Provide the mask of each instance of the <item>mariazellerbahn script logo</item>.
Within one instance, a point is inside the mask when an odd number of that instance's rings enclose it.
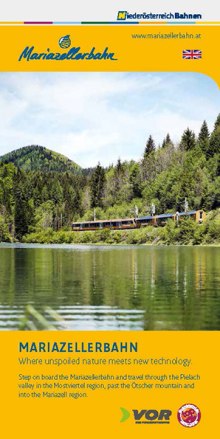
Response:
[[[71,46],[71,40],[70,35],[67,35],[60,38],[59,37],[58,44],[62,51],[63,52],[57,51],[58,52],[53,51],[49,48],[46,48],[44,52],[40,52],[33,46],[26,46],[23,50],[19,56],[18,61],[55,61],[80,61],[84,60],[89,61],[93,60],[102,61],[116,61],[117,59],[115,53],[110,51],[108,47],[106,47],[100,51],[97,50],[95,46],[85,52],[80,46]]]

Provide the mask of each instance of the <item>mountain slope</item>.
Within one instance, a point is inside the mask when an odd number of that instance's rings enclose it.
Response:
[[[16,166],[26,171],[33,171],[37,170],[39,171],[74,172],[80,172],[80,166],[63,155],[55,152],[44,147],[35,145],[31,145],[13,151],[0,157],[0,163],[12,163]]]

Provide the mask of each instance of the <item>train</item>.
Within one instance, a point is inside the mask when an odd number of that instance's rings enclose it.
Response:
[[[206,217],[206,213],[202,210],[194,210],[186,212],[166,213],[158,215],[151,215],[134,218],[114,219],[100,220],[90,221],[72,222],[72,231],[91,231],[107,229],[113,230],[136,229],[150,225],[156,226],[164,226],[168,220],[172,220],[178,223],[180,221],[184,218],[189,218],[193,219],[196,223],[200,224],[204,221]]]

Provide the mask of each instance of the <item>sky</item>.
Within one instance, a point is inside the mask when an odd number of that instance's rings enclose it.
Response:
[[[123,160],[138,160],[142,157],[147,139],[151,133],[157,145],[161,144],[168,131],[175,144],[179,141],[184,130],[188,127],[198,133],[204,118],[212,131],[214,122],[220,110],[220,92],[216,83],[210,78],[202,74],[192,73],[100,73],[93,72],[74,73],[27,73],[0,73],[0,155],[28,145],[38,145],[43,146],[65,155],[83,167],[95,166],[99,162],[104,166],[117,162],[119,157]]]

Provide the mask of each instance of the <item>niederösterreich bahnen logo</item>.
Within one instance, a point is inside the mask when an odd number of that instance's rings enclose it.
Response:
[[[44,51],[39,51],[34,45],[25,47],[20,54],[17,61],[80,61],[84,60],[85,61],[107,61],[117,61],[116,54],[107,47],[102,49],[98,49],[94,46],[86,50],[82,49],[80,45],[76,45],[72,46],[72,43],[70,35],[66,35],[59,38],[58,45],[63,51],[54,51],[47,47]]]

